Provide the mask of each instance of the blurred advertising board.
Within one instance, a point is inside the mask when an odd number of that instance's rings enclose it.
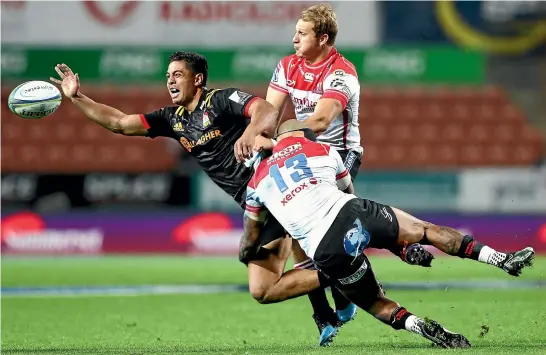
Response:
[[[69,1],[57,2],[52,7],[50,2],[36,1],[24,1],[10,2],[2,1],[2,44],[79,46],[100,45],[133,45],[178,46],[180,51],[191,45],[212,48],[232,48],[236,46],[283,46],[291,49],[291,40],[295,32],[295,25],[302,11],[313,4],[305,1],[113,1]],[[378,43],[378,17],[376,2],[331,1],[341,29],[336,42],[342,46],[368,47]],[[71,14],[62,18],[62,28],[58,29],[60,13]]]
[[[186,254],[237,255],[239,238],[242,234],[242,211],[238,213],[204,212],[199,213],[181,212],[125,212],[94,213],[92,212],[53,214],[42,215],[30,212],[21,212],[3,216],[1,233],[2,253],[11,254],[88,254],[111,253],[181,253]],[[542,216],[506,215],[486,215],[442,214],[420,213],[417,217],[437,224],[450,226],[472,235],[482,242],[502,250],[511,250],[531,246],[539,252],[546,252],[546,219]]]
[[[371,172],[361,171],[354,183],[355,191],[357,196],[387,204],[411,211],[456,211],[457,207],[459,186],[457,173],[443,172],[430,172],[426,173],[410,172]]]
[[[383,14],[382,43],[387,44],[434,43],[450,43],[462,48],[478,50],[493,54],[504,55],[546,55],[546,1],[447,1],[414,1],[381,2],[381,13]]]
[[[227,49],[209,49],[201,47],[176,48],[130,47],[126,46],[106,47],[83,47],[66,49],[61,47],[30,47],[11,45],[2,45],[2,68],[3,80],[47,80],[53,73],[53,66],[58,63],[67,63],[86,82],[90,81],[127,83],[132,82],[152,82],[163,83],[165,79],[164,73],[171,53],[180,49],[197,51],[206,56],[209,63],[209,77],[212,82],[265,83],[269,81],[278,62],[284,56],[290,54],[291,50],[278,47],[246,47]],[[485,79],[485,60],[483,54],[477,52],[465,51],[449,46],[425,46],[411,47],[403,46],[395,47],[390,46],[364,49],[339,48],[343,55],[355,65],[361,82],[368,83],[450,83],[482,84]]]
[[[190,202],[190,178],[166,173],[125,174],[103,173],[53,175],[21,173],[6,173],[1,176],[2,206],[4,210],[14,206],[21,208],[64,210],[79,207],[102,207],[115,204],[129,204],[136,208],[140,205],[149,207],[154,205],[159,207],[176,206],[187,206]]]
[[[461,210],[473,212],[474,211],[503,212],[507,213],[532,212],[544,213],[546,220],[546,167],[539,168],[520,168],[498,169],[480,169],[464,170],[460,172],[460,190],[459,203]]]
[[[400,208],[412,213],[423,212],[496,213],[542,213],[546,221],[546,168],[505,168],[501,169],[472,169],[449,172],[379,172],[362,170],[354,182],[356,196],[373,200]],[[239,211],[240,207],[228,196],[224,193],[201,172],[194,176],[192,204],[201,210]]]
[[[456,211],[458,207],[458,192],[459,188],[458,177],[457,173],[445,173],[381,172],[369,172],[362,170],[354,182],[355,192],[357,196],[388,204],[413,211]],[[198,209],[207,211],[218,210],[232,212],[239,211],[240,207],[226,194],[221,191],[204,173],[200,172],[195,177],[192,199],[193,203]]]

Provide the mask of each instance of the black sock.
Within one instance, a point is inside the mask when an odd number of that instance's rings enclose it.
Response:
[[[332,323],[336,320],[334,311],[330,306],[327,299],[326,295],[325,290],[321,288],[322,289],[317,289],[313,291],[308,294],[314,313],[322,322],[328,322]]]
[[[474,238],[468,235],[465,235],[462,242],[459,250],[456,255],[462,258],[469,258],[477,261],[481,250],[484,246],[483,244],[478,242],[474,240]]]
[[[331,289],[332,296],[334,300],[335,304],[337,310],[343,310],[347,308],[351,302],[351,301],[346,298],[339,290],[333,287]]]
[[[392,327],[397,330],[404,329],[405,329],[405,323],[408,318],[413,315],[413,314],[409,312],[403,307],[399,306],[391,314],[389,322]]]

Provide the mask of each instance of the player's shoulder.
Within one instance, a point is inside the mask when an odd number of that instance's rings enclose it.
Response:
[[[279,61],[279,65],[280,65],[286,70],[290,65],[294,65],[299,59],[299,58],[296,54],[292,54],[284,57]]]
[[[303,151],[306,155],[317,156],[325,156],[330,154],[331,146],[325,143],[317,142],[306,139],[303,143],[302,145]]]
[[[336,76],[343,76],[350,75],[358,78],[357,72],[355,66],[341,54],[333,61],[333,62],[329,69],[327,75],[332,74]]]
[[[184,109],[182,106],[172,105],[174,106],[167,106],[163,107],[156,111],[160,114],[160,115],[167,118],[174,114],[181,114]]]
[[[231,87],[227,87],[225,88],[221,88],[207,89],[204,93],[204,101],[206,105],[214,105],[218,103],[224,103],[231,98],[234,101],[239,101],[239,93],[243,93],[239,88]]]

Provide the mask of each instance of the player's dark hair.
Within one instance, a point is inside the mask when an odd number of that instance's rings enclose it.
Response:
[[[207,81],[208,77],[208,66],[207,59],[203,55],[193,52],[189,52],[179,51],[173,53],[169,58],[169,63],[176,61],[184,61],[189,67],[191,71],[195,74],[199,74],[199,73],[203,75],[203,81],[202,86],[206,86]]]

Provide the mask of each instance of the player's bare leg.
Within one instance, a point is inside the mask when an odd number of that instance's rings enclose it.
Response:
[[[444,226],[438,226],[428,222],[419,219],[397,208],[391,207],[396,215],[399,225],[399,231],[398,244],[402,251],[403,255],[407,255],[413,244],[417,243],[424,244],[430,244],[447,254],[464,258],[468,258],[492,265],[500,268],[511,275],[516,276],[520,275],[524,267],[532,265],[534,254],[533,248],[529,247],[519,251],[507,253],[499,252],[490,247],[478,242],[471,236],[465,235],[450,227]],[[421,247],[419,252],[426,257],[430,253]]]
[[[288,299],[293,298],[306,294],[320,286],[316,270],[303,269],[297,270],[291,270],[283,274],[290,251],[292,242],[292,238],[280,238],[262,247],[270,252],[262,259],[248,262],[248,271],[249,287],[251,295],[260,303],[273,303]]]

